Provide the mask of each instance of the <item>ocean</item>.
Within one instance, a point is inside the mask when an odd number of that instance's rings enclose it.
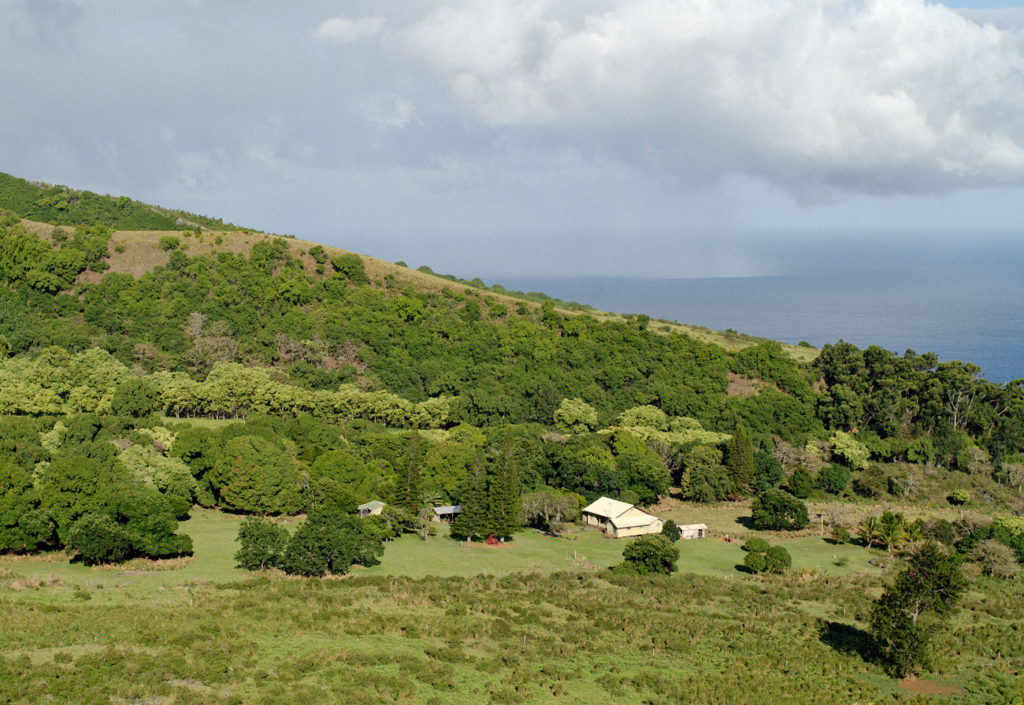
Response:
[[[909,272],[878,266],[861,271],[834,271],[776,276],[681,279],[596,278],[510,278],[500,282],[509,289],[543,292],[554,297],[620,313],[642,313],[659,318],[721,330],[727,329],[795,344],[804,341],[817,347],[844,339],[862,348],[875,344],[900,354],[909,349],[935,353],[941,361],[960,360],[979,364],[984,378],[1001,384],[1024,375],[1024,261],[1001,257],[993,264],[990,258],[965,258]]]

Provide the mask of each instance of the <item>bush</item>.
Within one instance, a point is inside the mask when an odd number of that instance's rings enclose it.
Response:
[[[993,539],[987,539],[979,543],[971,553],[971,559],[979,564],[982,573],[995,578],[1008,579],[1015,577],[1018,571],[1018,565],[1013,550],[997,540]]]
[[[664,524],[660,533],[671,541],[675,541],[680,540],[680,531],[678,526],[673,520],[667,520]]]
[[[749,552],[744,559],[744,566],[753,573],[759,573],[764,571],[766,565],[765,554],[760,552]]]
[[[815,484],[818,488],[827,493],[837,495],[842,493],[848,487],[851,477],[850,470],[844,466],[833,464],[822,469],[817,476]]]
[[[861,473],[853,482],[853,488],[855,493],[861,496],[869,498],[876,498],[886,493],[888,488],[888,477],[882,468],[876,465],[872,465]]]
[[[633,540],[623,551],[624,564],[630,571],[640,575],[657,574],[670,574],[675,570],[679,555],[679,550],[670,540],[661,535],[646,535]]]
[[[762,553],[768,550],[770,544],[764,538],[754,537],[746,541],[741,548],[744,551],[755,553]]]
[[[848,530],[842,526],[837,524],[832,526],[831,533],[833,541],[837,544],[843,544],[851,542],[851,536]]]
[[[158,245],[161,250],[168,251],[175,250],[180,247],[180,241],[178,237],[171,235],[166,235],[159,238]]]
[[[794,530],[803,528],[809,524],[809,515],[805,504],[798,499],[787,493],[776,489],[769,489],[754,499],[751,508],[754,527],[760,530]]]
[[[948,496],[947,500],[950,504],[957,505],[964,505],[970,502],[970,495],[965,489],[956,489]]]
[[[775,574],[784,572],[790,568],[792,563],[790,555],[786,549],[780,546],[771,546],[765,553],[765,572]]]

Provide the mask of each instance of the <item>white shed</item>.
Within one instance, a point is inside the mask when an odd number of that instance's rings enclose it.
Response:
[[[679,525],[680,539],[696,539],[705,538],[707,535],[707,526],[702,523],[698,524]]]

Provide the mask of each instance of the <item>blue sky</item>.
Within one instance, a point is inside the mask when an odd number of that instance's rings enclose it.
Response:
[[[868,229],[896,239],[930,233],[935,247],[960,247],[966,239],[1024,236],[1024,7],[1014,3],[958,2],[956,10],[922,0],[500,0],[407,3],[396,0],[324,0],[287,4],[258,0],[125,3],[112,0],[0,0],[0,171],[196,211],[270,231],[289,233],[393,260],[490,280],[527,275],[713,276],[781,273],[772,246],[814,239],[815,251],[848,244],[851,230]]]

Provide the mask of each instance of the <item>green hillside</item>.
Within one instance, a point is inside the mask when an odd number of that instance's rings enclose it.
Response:
[[[336,689],[372,676],[384,702],[548,702],[610,693],[623,702],[685,702],[691,690],[708,702],[763,702],[756,684],[769,677],[779,702],[909,701],[890,674],[930,674],[938,692],[976,702],[1009,701],[1024,662],[1009,653],[1024,631],[1017,578],[1024,550],[1024,383],[990,384],[971,363],[836,342],[818,351],[597,311],[393,264],[332,247],[199,221],[177,231],[166,224],[172,214],[124,200],[10,181],[0,218],[0,591],[10,642],[0,653],[0,701],[276,702],[293,682],[309,702],[338,702]],[[581,509],[606,496],[683,524],[705,523],[714,536],[755,540],[742,551],[735,541],[688,542],[672,576],[649,577],[646,569],[671,571],[668,537],[614,543],[581,526]],[[883,590],[921,590],[921,575],[947,580],[919,626]],[[459,517],[438,532],[431,507],[461,506]],[[175,645],[203,646],[201,658],[174,656],[163,646],[167,634]],[[356,518],[356,507],[372,499],[386,503],[380,516]],[[966,585],[960,571],[974,580],[961,618],[951,617]],[[729,676],[721,693],[708,686],[708,669]],[[69,195],[64,222],[47,195]],[[97,580],[111,564],[127,566],[114,582]],[[65,624],[85,611],[98,619],[68,631]],[[523,642],[543,645],[534,655],[510,656]],[[237,624],[257,624],[240,650]],[[150,632],[137,633],[138,614],[154,616]],[[927,645],[945,622],[960,631]]]
[[[127,230],[182,230],[191,228],[212,229],[236,229],[220,220],[176,210],[147,205],[125,197],[104,196],[86,191],[28,181],[0,172],[0,209],[10,211],[22,218],[57,225],[98,225]]]

